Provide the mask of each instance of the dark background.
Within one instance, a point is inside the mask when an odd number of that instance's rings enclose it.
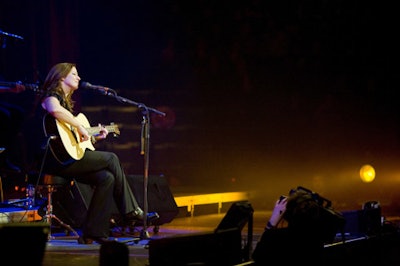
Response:
[[[398,212],[400,174],[397,165],[399,150],[399,115],[397,87],[394,82],[394,55],[397,50],[395,42],[394,9],[389,4],[372,1],[339,0],[267,1],[111,1],[104,3],[97,1],[39,1],[3,0],[0,5],[0,29],[23,37],[24,41],[2,37],[1,72],[5,80],[41,84],[52,64],[65,61],[76,62],[82,80],[114,89],[120,96],[166,112],[166,117],[152,116],[151,122],[149,170],[151,174],[165,174],[173,188],[190,187],[190,191],[250,190],[257,204],[271,206],[276,197],[299,185],[307,187],[333,200],[338,208],[356,208],[367,200],[379,200],[384,207]],[[121,127],[121,136],[96,147],[116,151],[129,174],[143,173],[143,157],[140,152],[142,114],[136,107],[92,91],[76,92],[77,112],[83,111],[93,124],[115,122]],[[35,145],[32,135],[41,135],[41,129],[34,129],[35,92],[25,92],[1,97],[23,106],[28,111],[23,133],[23,164],[29,165],[31,146]],[[373,164],[377,173],[375,181],[369,184],[361,182],[358,171],[363,164]]]

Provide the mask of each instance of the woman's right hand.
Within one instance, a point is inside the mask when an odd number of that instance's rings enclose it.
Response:
[[[90,139],[90,136],[88,132],[84,126],[80,125],[77,129],[79,137],[80,135],[80,140],[78,141],[82,142],[86,141]]]
[[[274,207],[272,214],[268,223],[268,225],[274,227],[278,225],[278,224],[281,220],[286,210],[286,206],[288,198],[284,196],[281,196],[280,199],[277,200]]]

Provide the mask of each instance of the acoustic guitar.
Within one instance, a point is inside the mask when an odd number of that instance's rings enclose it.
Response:
[[[87,149],[92,150],[96,150],[92,143],[91,138],[85,141],[81,141],[77,129],[67,123],[61,122],[53,117],[49,114],[46,114],[43,119],[43,128],[46,137],[51,137],[50,144],[50,149],[56,159],[62,164],[68,164],[76,160],[81,160]],[[84,126],[89,133],[90,136],[94,136],[100,133],[100,126],[91,127],[89,121],[83,113],[79,113],[75,118]],[[109,125],[104,126],[108,131],[116,136],[120,134],[118,125],[112,123]]]

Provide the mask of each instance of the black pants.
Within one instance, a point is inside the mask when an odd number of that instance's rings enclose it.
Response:
[[[76,161],[69,165],[50,171],[54,174],[70,178],[74,178],[79,182],[91,185],[94,189],[93,194],[85,221],[82,226],[82,232],[84,236],[101,237],[108,237],[110,229],[110,222],[113,200],[122,216],[133,211],[139,207],[137,202],[126,178],[124,171],[116,154],[111,152],[86,150],[84,157],[80,160]]]

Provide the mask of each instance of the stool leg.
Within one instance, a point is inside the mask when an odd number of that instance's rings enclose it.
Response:
[[[53,206],[52,203],[52,193],[56,190],[50,185],[48,185],[47,188],[47,198],[48,200],[46,210],[45,221],[51,225],[52,221]]]
[[[77,239],[79,238],[79,234],[69,225],[63,222],[55,215],[53,213],[52,194],[55,190],[54,186],[48,185],[47,187],[48,197],[48,201],[46,209],[45,222],[47,222],[50,226],[49,236],[49,240],[54,239],[66,238],[69,239]],[[60,225],[67,229],[68,231],[73,233],[73,236],[69,237],[56,237],[52,236],[51,229],[51,227],[53,219],[57,221]]]

